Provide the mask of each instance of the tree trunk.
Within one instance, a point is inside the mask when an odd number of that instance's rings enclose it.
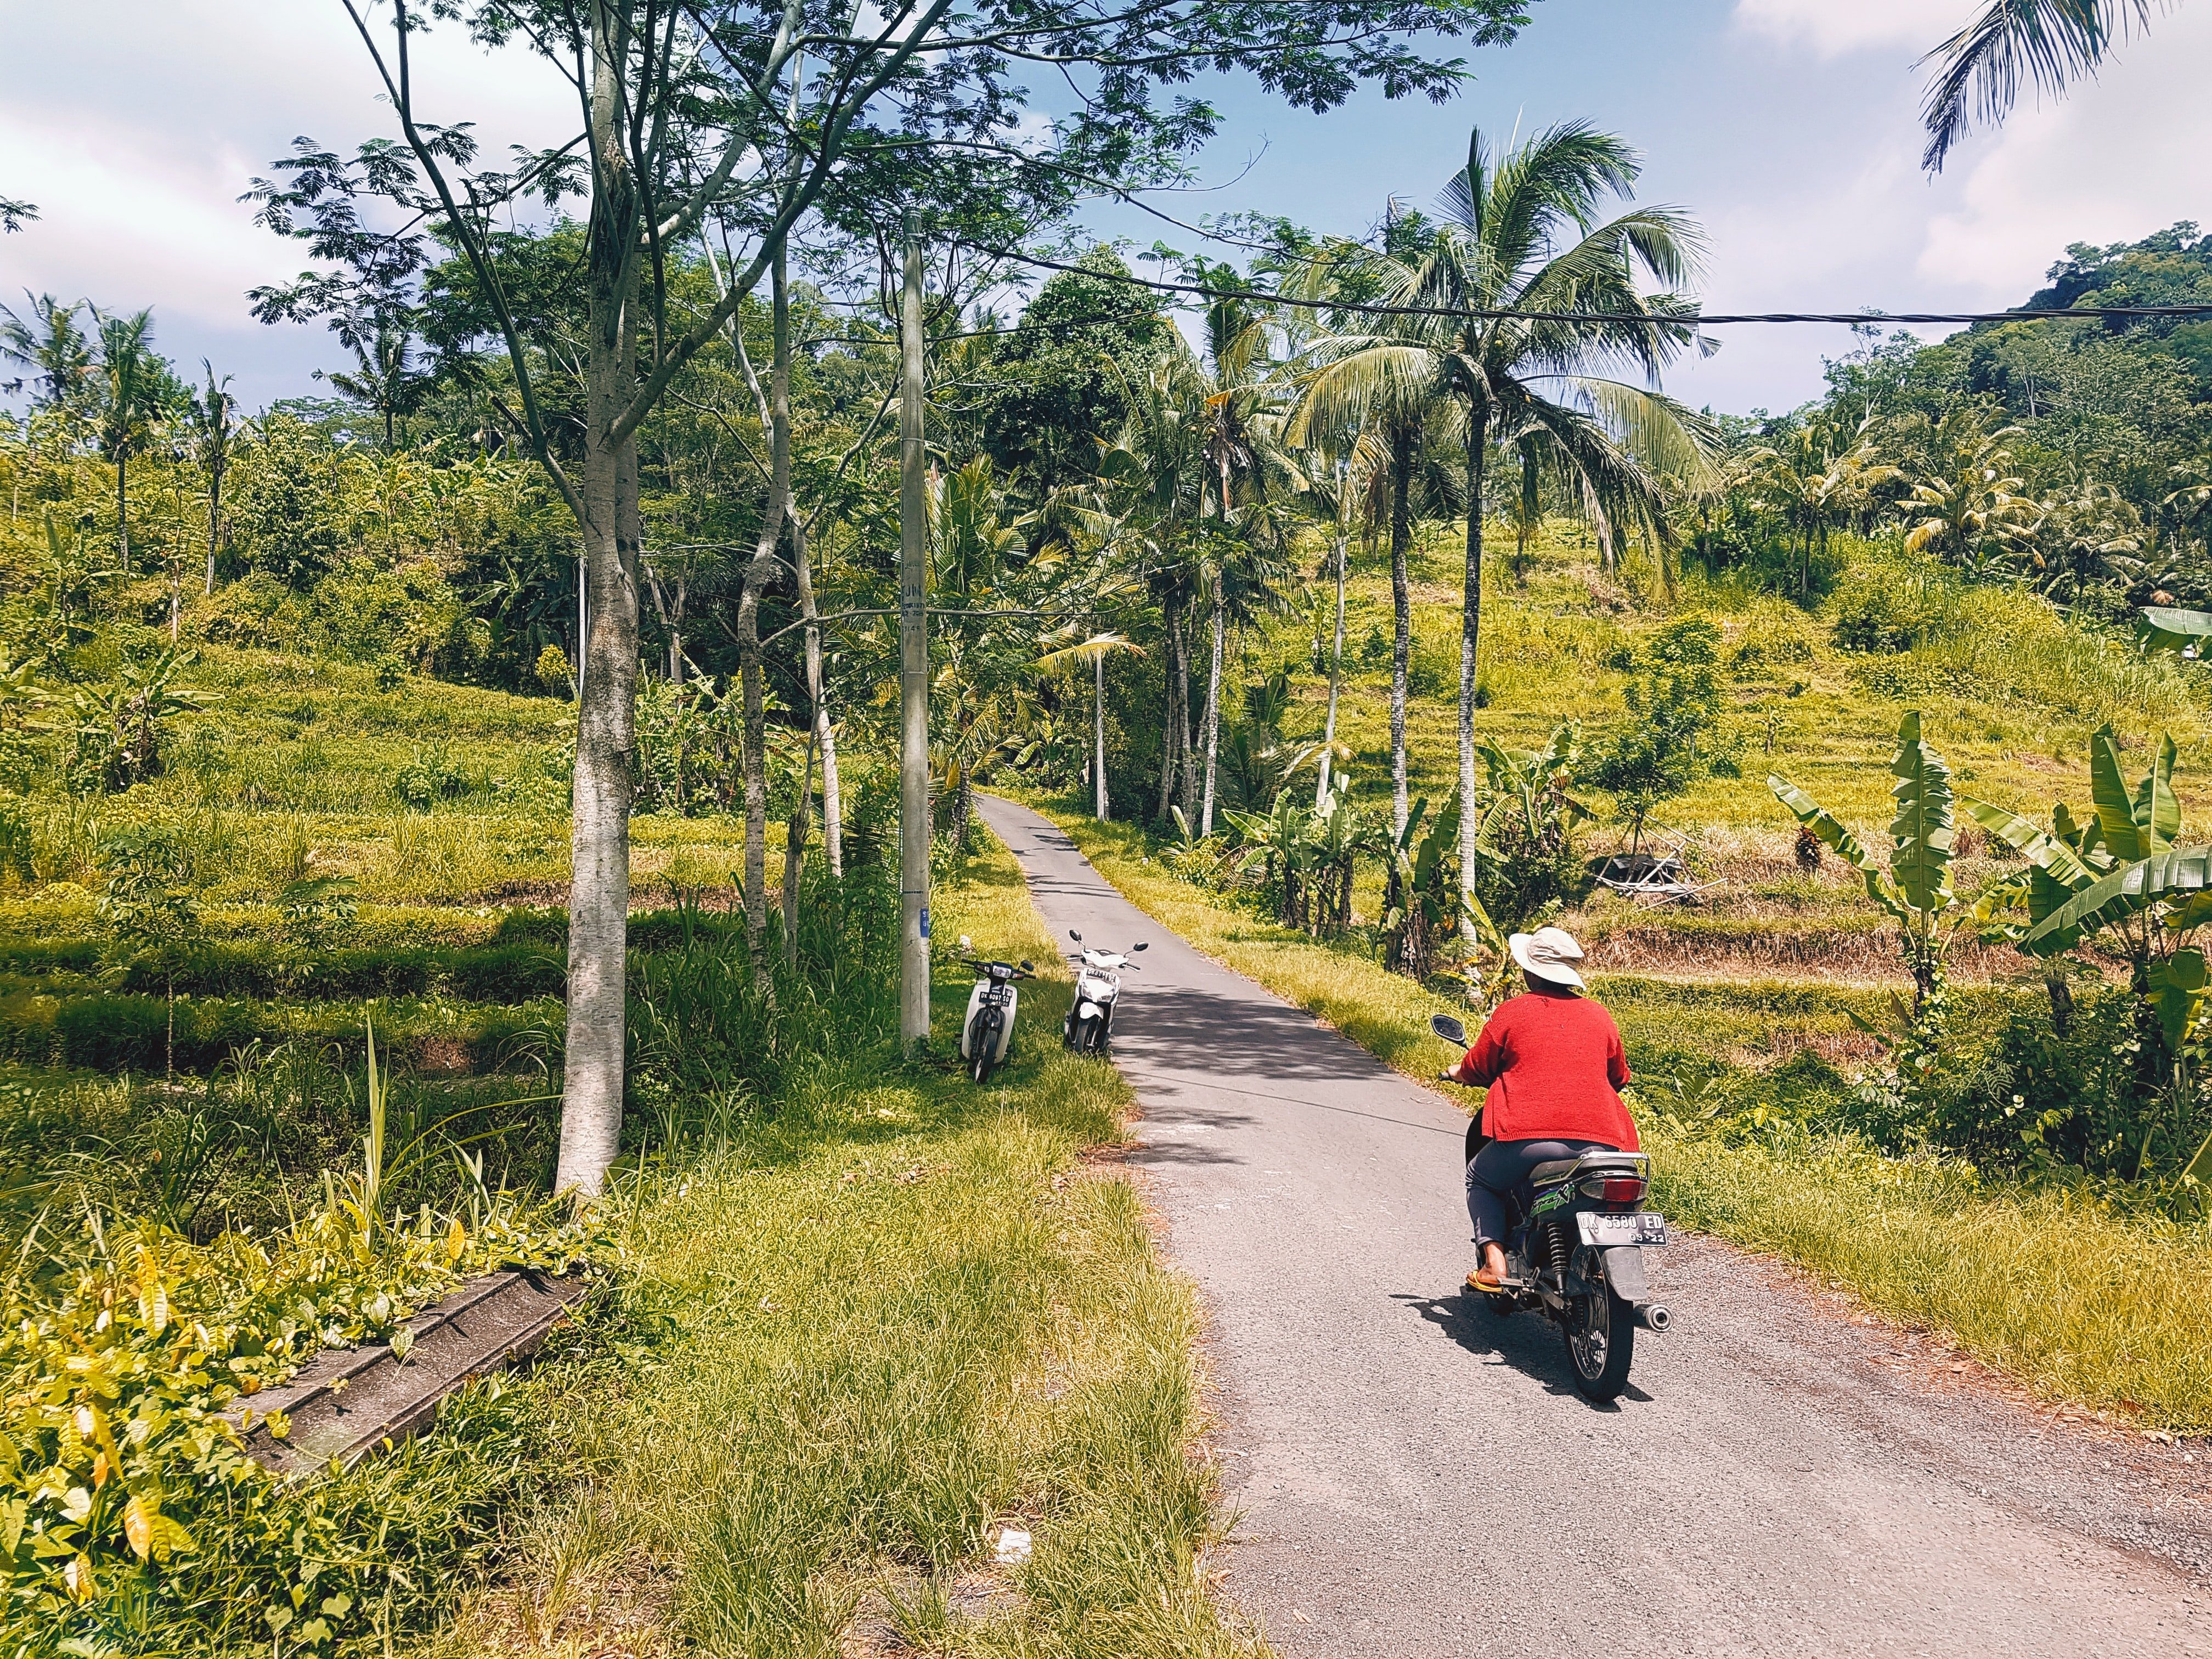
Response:
[[[827,701],[822,639],[811,573],[807,526],[793,509],[790,528],[795,575],[802,615],[807,624],[805,630],[805,673],[812,716],[811,755],[817,748],[823,759],[823,833],[828,869],[833,878],[842,877],[841,813],[833,726]]]
[[[1217,578],[1211,623],[1211,665],[1203,718],[1205,758],[1200,835],[1202,838],[1212,835],[1216,797],[1218,751],[1220,716],[1219,700],[1224,655],[1224,603]]]
[[[902,1039],[904,1045],[926,1043],[930,1035],[930,836],[928,787],[928,715],[929,676],[927,599],[928,560],[924,415],[925,386],[921,257],[909,216],[904,226],[902,306],[900,639],[902,704],[901,792],[902,922]]]
[[[1179,595],[1171,592],[1164,605],[1164,702],[1162,730],[1163,756],[1159,801],[1155,820],[1164,825],[1169,821],[1169,809],[1172,802],[1178,755],[1176,741],[1179,723],[1173,714],[1176,692],[1180,621]]]
[[[127,522],[127,454],[118,451],[117,464],[117,495],[118,519],[118,541],[119,568],[125,579],[130,575],[131,558]]]
[[[1390,705],[1394,833],[1402,836],[1410,817],[1407,719],[1412,638],[1409,565],[1412,538],[1411,491],[1415,459],[1415,434],[1409,426],[1395,426],[1392,432],[1391,567],[1394,611],[1394,631]]]
[[[1328,701],[1325,721],[1323,749],[1320,763],[1316,811],[1319,812],[1328,792],[1332,771],[1333,750],[1340,695],[1346,618],[1346,538],[1340,528],[1334,544],[1335,613]]]
[[[568,1006],[562,1117],[555,1191],[595,1198],[618,1148],[624,1077],[627,917],[629,893],[629,820],[633,795],[638,617],[637,565],[642,540],[635,438],[613,439],[614,426],[634,397],[636,363],[635,185],[616,168],[605,173],[593,186],[581,488],[580,610],[589,615],[589,633],[580,633],[579,726],[574,778]],[[590,115],[594,152],[617,155],[623,68],[605,39],[594,35]]]
[[[1486,410],[1471,410],[1466,434],[1468,491],[1465,575],[1458,714],[1460,893],[1463,900],[1473,896],[1480,823],[1474,807],[1477,780],[1474,720],[1480,616],[1483,547],[1483,493],[1486,441]]]
[[[784,259],[779,255],[771,271],[773,355],[770,379],[770,484],[769,499],[740,599],[738,627],[743,706],[742,757],[744,776],[745,920],[748,956],[757,983],[765,991],[773,989],[766,953],[765,826],[767,807],[764,690],[758,613],[761,594],[773,580],[790,488],[790,362],[787,283]]]
[[[223,468],[220,463],[211,465],[207,553],[204,592],[211,597],[216,589],[217,547],[220,531],[220,508]]]
[[[1180,801],[1187,823],[1194,819],[1197,811],[1199,757],[1192,727],[1190,704],[1190,666],[1188,659],[1188,616],[1184,617],[1186,626],[1178,639],[1176,659],[1177,680],[1173,714],[1177,727],[1178,749],[1182,758]]]
[[[1102,823],[1109,817],[1109,804],[1104,753],[1105,731],[1105,659],[1103,651],[1094,661],[1095,698],[1092,757],[1095,817]]]
[[[811,824],[811,806],[816,744],[811,736],[806,749],[804,775],[787,828],[787,839],[781,897],[782,949],[786,969],[795,972],[798,962],[798,923],[805,852]]]

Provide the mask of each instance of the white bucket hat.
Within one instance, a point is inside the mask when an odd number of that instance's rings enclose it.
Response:
[[[1584,981],[1571,963],[1583,960],[1584,951],[1573,937],[1559,927],[1546,926],[1532,933],[1514,933],[1509,939],[1509,948],[1515,961],[1528,973],[1543,981],[1586,989]]]

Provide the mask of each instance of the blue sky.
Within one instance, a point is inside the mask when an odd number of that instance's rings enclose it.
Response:
[[[2212,104],[2203,99],[2201,67],[2212,55],[2212,4],[2184,5],[2080,95],[2054,106],[2024,106],[2001,133],[1973,138],[1940,181],[1919,174],[1916,58],[1969,13],[1969,0],[1537,0],[1533,27],[1514,47],[1474,53],[1475,84],[1446,106],[1363,98],[1326,118],[1298,114],[1234,84],[1213,89],[1230,119],[1202,166],[1212,190],[1165,204],[1180,215],[1250,210],[1285,214],[1324,231],[1361,232],[1390,192],[1425,203],[1462,162],[1471,124],[1500,135],[1583,116],[1632,140],[1649,158],[1639,199],[1686,208],[1708,226],[1713,252],[1703,295],[1712,310],[1982,309],[2018,301],[2069,241],[2132,239],[2183,218],[2212,219],[2201,158],[2212,145]],[[341,144],[386,130],[361,54],[335,0],[0,0],[0,36],[12,46],[0,101],[0,191],[41,203],[44,221],[0,242],[0,295],[46,290],[116,307],[155,305],[161,347],[186,364],[210,356],[252,403],[313,390],[313,369],[338,365],[335,347],[319,330],[264,330],[246,318],[244,289],[297,271],[301,251],[253,228],[234,197],[300,132]],[[489,60],[451,40],[425,67],[426,105],[477,118],[491,144],[564,137],[570,106],[546,71],[516,53]],[[1842,329],[1729,330],[1720,354],[1671,378],[1669,390],[1722,409],[1786,408],[1819,392],[1821,359],[1849,347]],[[1127,210],[1100,210],[1094,223],[1148,245],[1163,228]]]

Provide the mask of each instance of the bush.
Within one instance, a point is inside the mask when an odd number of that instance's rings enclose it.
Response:
[[[2027,1167],[2069,1166],[2094,1176],[2131,1180],[2178,1175],[2212,1132],[2212,1097],[2201,1081],[2182,1089],[2146,1078],[2141,1000],[2118,989],[2102,988],[2075,1001],[2062,1028],[2047,1000],[2040,997],[2012,1012],[1985,1053],[1964,1065],[1940,1100],[1926,1133],[1933,1143],[1984,1163]]]
[[[1835,644],[1841,650],[1877,655],[1905,652],[1959,632],[1968,624],[1963,586],[1954,574],[1933,566],[1880,562],[1855,567],[1832,593],[1826,607]]]

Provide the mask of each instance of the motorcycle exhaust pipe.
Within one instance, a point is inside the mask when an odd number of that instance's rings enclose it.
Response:
[[[1634,1309],[1634,1321],[1638,1326],[1656,1333],[1664,1333],[1672,1322],[1672,1313],[1665,1306],[1653,1304],[1644,1304]]]

